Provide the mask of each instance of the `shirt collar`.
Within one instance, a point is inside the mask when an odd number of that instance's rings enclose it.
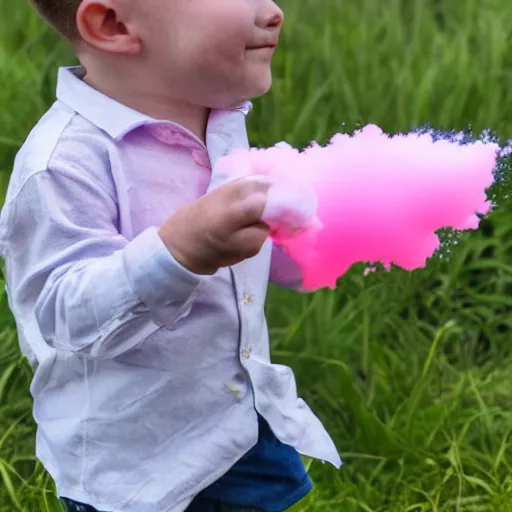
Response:
[[[167,124],[175,127],[199,140],[198,138],[183,127],[169,121],[156,120],[120,103],[96,90],[83,81],[84,69],[80,66],[59,68],[57,90],[57,99],[102,130],[115,140],[120,140],[126,135],[140,126],[152,124]],[[245,102],[240,105],[229,110],[242,112],[246,116],[252,109],[252,103]]]

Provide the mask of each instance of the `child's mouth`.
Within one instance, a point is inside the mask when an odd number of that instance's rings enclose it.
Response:
[[[247,50],[254,50],[266,48],[271,48],[273,49],[277,47],[278,42],[277,40],[273,40],[258,45],[247,47]]]

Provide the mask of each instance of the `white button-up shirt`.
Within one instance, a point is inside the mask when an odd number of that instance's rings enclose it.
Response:
[[[267,421],[276,436],[302,454],[341,466],[339,455],[325,428],[298,394],[291,368],[270,363],[268,332],[264,311],[268,280],[291,287],[297,283],[298,274],[282,252],[268,241],[257,256],[207,277],[193,274],[175,262],[156,232],[161,224],[180,208],[226,180],[215,172],[215,162],[235,147],[249,147],[244,122],[250,103],[229,111],[212,111],[209,119],[206,146],[190,132],[171,122],[153,120],[99,93],[81,80],[78,68],[62,68],[59,75],[57,101],[30,134],[16,159],[0,221],[0,245],[6,264],[6,291],[17,325],[22,350],[36,368],[31,389],[34,400],[34,416],[37,423],[37,455],[55,480],[59,494],[110,512],[182,512],[195,496],[229,470],[258,440],[257,410]]]

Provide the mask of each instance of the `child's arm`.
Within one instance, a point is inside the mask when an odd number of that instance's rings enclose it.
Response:
[[[22,321],[34,315],[45,342],[59,350],[77,352],[90,357],[113,358],[133,348],[163,325],[171,325],[185,308],[201,278],[177,264],[159,238],[156,228],[148,229],[130,242],[115,229],[118,222],[116,200],[104,187],[92,177],[84,160],[74,170],[56,164],[30,176],[14,199],[5,206],[2,213],[6,242],[6,276],[13,308]]]
[[[238,184],[218,191],[177,212],[161,229],[150,227],[132,240],[125,238],[118,230],[118,207],[113,188],[99,177],[109,169],[98,169],[103,163],[101,158],[84,148],[80,154],[52,160],[47,168],[30,174],[2,209],[2,238],[6,262],[6,275],[12,306],[21,322],[29,321],[34,315],[45,342],[61,350],[80,353],[88,357],[113,358],[133,348],[162,326],[169,326],[191,306],[193,293],[205,273],[212,273],[228,261],[244,259],[259,252],[258,239],[263,243],[267,235],[260,226],[253,227],[254,219],[260,219],[266,196],[253,184]],[[174,244],[177,248],[175,259],[172,255]],[[204,254],[208,257],[206,268]]]

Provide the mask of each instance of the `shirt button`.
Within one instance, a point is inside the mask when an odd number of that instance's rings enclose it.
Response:
[[[242,355],[244,358],[245,359],[250,359],[252,351],[252,345],[249,343],[244,347],[242,351]]]
[[[246,293],[244,293],[243,296],[243,304],[247,306],[248,305],[249,305],[253,302],[253,298],[249,295]]]
[[[233,380],[224,382],[225,386],[230,390],[237,400],[243,399],[247,393],[247,389],[248,385],[244,375],[241,373],[237,373]]]

